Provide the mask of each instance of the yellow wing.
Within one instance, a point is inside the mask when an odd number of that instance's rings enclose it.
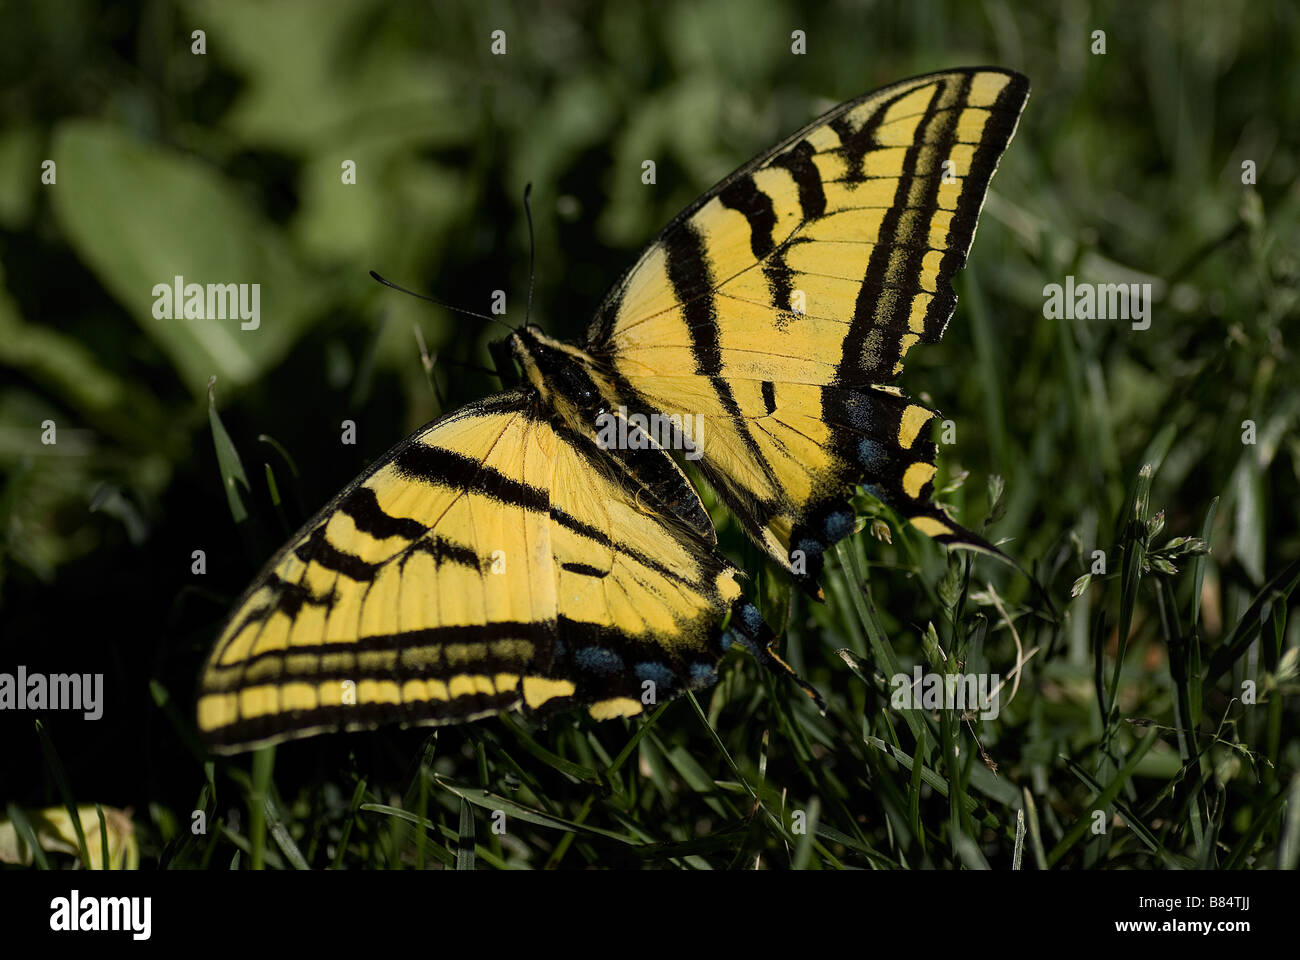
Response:
[[[585,705],[596,718],[636,714],[646,705],[713,681],[716,664],[731,640],[768,642],[756,610],[741,600],[736,569],[680,521],[648,510],[635,482],[586,441],[551,426],[531,393],[507,392],[460,409],[405,440],[315,516],[269,564],[240,601],[218,639],[201,679],[198,703],[199,730],[208,747],[223,753],[330,730],[369,728],[381,723],[432,724],[470,720],[511,706],[538,713]]]
[[[855,517],[847,499],[858,484],[908,518],[919,530],[950,545],[993,550],[982,538],[958,526],[930,501],[936,449],[925,429],[935,414],[889,385],[913,344],[939,340],[957,302],[949,283],[965,260],[990,179],[1028,96],[1028,80],[1007,70],[977,68],[946,71],[901,82],[838,107],[723,181],[673,221],[608,296],[591,326],[587,351],[631,409],[706,417],[700,470],[755,540],[814,593],[824,549],[853,529]]]

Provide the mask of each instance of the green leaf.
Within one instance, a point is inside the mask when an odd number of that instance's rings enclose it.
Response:
[[[1211,660],[1207,682],[1212,684],[1230,669],[1233,663],[1246,652],[1250,644],[1259,633],[1271,610],[1271,604],[1278,602],[1285,602],[1300,581],[1300,558],[1290,564],[1266,583],[1257,594],[1229,637],[1222,643]]]
[[[245,522],[249,517],[248,501],[251,494],[251,487],[238,453],[217,412],[215,398],[215,376],[208,383],[208,404],[209,420],[222,480],[232,515],[237,525]]]
[[[275,746],[258,748],[253,754],[253,771],[250,789],[248,793],[248,805],[250,817],[249,834],[252,856],[252,870],[262,870],[266,859],[267,801],[269,797],[272,770],[274,766]]]
[[[56,220],[70,245],[129,315],[162,350],[197,397],[210,376],[218,375],[237,385],[250,382],[283,356],[327,294],[304,278],[279,230],[250,205],[244,193],[208,164],[136,138],[108,122],[68,120],[56,127],[52,150],[58,172],[57,186],[48,192]],[[177,275],[187,284],[259,284],[260,326],[242,330],[240,317],[195,319],[155,317],[156,285],[173,285]]]
[[[1103,790],[1099,791],[1085,807],[1081,809],[1075,823],[1047,857],[1048,866],[1054,866],[1083,836],[1090,829],[1092,822],[1091,811],[1099,809],[1104,809],[1113,803],[1115,799],[1136,770],[1142,758],[1158,740],[1158,730],[1152,729],[1132,750],[1127,763],[1120,769]]]
[[[78,843],[78,848],[83,862],[88,868],[92,863],[80,817],[69,782],[50,735],[41,721],[37,720],[35,724],[47,768],[55,782],[64,805],[68,812]]]
[[[459,830],[456,860],[456,870],[475,870],[475,830],[473,814],[470,803],[462,795],[460,799]]]
[[[1300,863],[1300,774],[1296,774],[1292,779],[1287,792],[1286,810],[1282,836],[1277,855],[1277,870],[1295,870]]]
[[[38,870],[45,870],[51,869],[48,861],[32,826],[24,813],[16,804],[10,803],[7,807],[9,819],[14,829],[16,838],[21,839]],[[14,862],[19,862],[20,849],[15,842],[14,857]]]

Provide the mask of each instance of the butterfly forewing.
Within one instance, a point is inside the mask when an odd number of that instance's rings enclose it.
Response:
[[[704,414],[706,431],[701,471],[756,541],[814,591],[824,548],[853,530],[855,518],[847,499],[859,482],[930,536],[954,545],[991,549],[983,539],[957,525],[931,502],[935,449],[926,429],[934,413],[889,387],[913,344],[938,341],[956,304],[950,281],[965,260],[988,184],[1028,96],[1028,82],[1018,74],[992,68],[947,71],[905,81],[839,107],[725,180],[670,224],[607,298],[591,328],[589,350],[619,385],[630,407],[677,415]]]

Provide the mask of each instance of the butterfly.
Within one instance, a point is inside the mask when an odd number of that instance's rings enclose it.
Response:
[[[926,432],[936,414],[892,385],[911,346],[939,341],[956,305],[950,281],[965,262],[988,185],[1028,97],[1027,78],[999,68],[966,68],[914,77],[842,104],[725,178],[667,224],[603,300],[581,346],[562,342],[527,324],[494,346],[493,356],[517,375],[517,386],[449,413],[399,443],[316,514],[271,560],[236,604],[203,669],[197,703],[199,735],[213,752],[231,752],[333,730],[461,722],[516,708],[535,716],[584,707],[595,719],[638,715],[649,705],[715,682],[723,653],[739,642],[772,669],[789,672],[757,607],[742,593],[742,573],[718,549],[715,529],[694,487],[668,448],[674,444],[773,563],[815,597],[826,550],[856,529],[851,497],[860,486],[933,539],[950,546],[997,552],[931,502],[937,448]]]

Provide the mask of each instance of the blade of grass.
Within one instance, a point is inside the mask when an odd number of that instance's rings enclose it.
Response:
[[[1205,571],[1211,560],[1211,553],[1208,548],[1205,553],[1196,556],[1193,561],[1194,583],[1192,599],[1192,611],[1191,622],[1194,630],[1200,624],[1201,600]],[[1202,526],[1201,538],[1209,548],[1212,544],[1213,523],[1217,512],[1220,496],[1212,499],[1206,512],[1206,516]]]
[[[441,776],[436,776],[435,781],[441,787],[479,807],[490,810],[505,810],[509,816],[534,825],[563,831],[602,837],[625,844],[635,845],[634,841],[617,832],[582,824],[541,813],[499,795],[477,788],[471,788]],[[393,809],[376,804],[362,804],[363,810],[391,813]]]
[[[606,771],[606,775],[611,777],[617,774],[639,744],[641,740],[650,730],[671,704],[671,701],[665,701],[659,705],[653,713],[642,722],[637,724],[632,736],[627,741],[612,761]]]
[[[843,539],[835,547],[837,556],[843,569],[850,574],[845,585],[851,602],[866,633],[878,666],[887,671],[888,677],[904,673],[875,612],[869,586],[864,571],[858,569],[856,558]],[[915,716],[913,711],[903,711],[903,717],[914,737],[918,740],[925,723]]]
[[[251,847],[251,867],[254,871],[264,869],[266,849],[266,806],[274,763],[275,749],[273,745],[256,750],[253,755],[253,767],[250,792],[248,796],[249,822],[249,835]]]
[[[42,721],[36,719],[35,724],[47,768],[55,782],[61,798],[68,812],[78,843],[81,859],[87,869],[91,868],[91,860],[79,813],[65,772],[51,738]]]
[[[10,803],[7,807],[8,816],[19,836],[27,846],[31,853],[34,865],[40,870],[49,870],[50,866],[43,850],[29,821],[24,813],[16,804]]]
[[[592,767],[579,764],[561,757],[541,746],[529,735],[518,720],[508,712],[503,712],[500,716],[502,724],[512,732],[525,752],[552,768],[576,781],[597,784],[604,784],[599,771]]]
[[[1206,680],[1211,685],[1229,671],[1234,663],[1247,652],[1249,646],[1260,632],[1274,602],[1285,603],[1300,581],[1300,559],[1297,559],[1268,581],[1259,591],[1231,634],[1220,646],[1212,658]]]
[[[1159,841],[1127,804],[1117,798],[1114,802],[1117,812],[1143,844],[1153,852],[1163,857],[1165,852]],[[1101,785],[1081,766],[1073,760],[1067,758],[1066,765],[1084,785],[1099,795],[1104,791]]]
[[[1300,773],[1292,777],[1287,794],[1286,808],[1283,831],[1277,854],[1277,869],[1290,871],[1295,870],[1300,862]]]
[[[1180,637],[1174,635],[1175,604],[1172,587],[1168,580],[1162,578],[1155,581],[1161,628],[1169,658],[1170,674],[1174,686],[1173,703],[1180,756],[1186,775],[1184,779],[1187,789],[1184,801],[1189,812],[1194,841],[1198,849],[1205,848],[1206,836],[1204,821],[1209,815],[1208,807],[1202,802],[1205,784],[1201,766],[1201,752],[1197,740],[1197,731],[1193,721],[1186,645]]]
[[[212,376],[208,385],[208,416],[219,467],[230,510],[236,524],[241,526],[249,517],[248,501],[251,495],[251,486],[238,453],[216,409],[215,394],[216,377]]]
[[[96,802],[95,807],[97,816],[100,835],[101,857],[101,869],[107,870],[111,869],[111,865],[109,856],[108,833],[102,806],[100,803]]]
[[[874,736],[865,737],[867,743],[896,760],[910,775],[913,765],[911,757],[897,748]],[[923,780],[944,799],[949,799],[948,780],[928,767],[924,767],[921,775]],[[978,806],[978,802],[968,794],[965,799],[966,813],[971,814]],[[990,827],[997,827],[997,821],[989,815],[979,822],[983,825]]]
[[[341,868],[343,858],[354,825],[365,794],[366,781],[363,777],[356,784],[349,806],[349,812],[331,864],[331,869],[337,870]]]
[[[1226,870],[1243,869],[1261,835],[1272,825],[1280,813],[1287,798],[1287,791],[1278,791],[1265,805],[1221,864],[1221,869]]]
[[[475,828],[472,808],[463,795],[460,799],[459,826],[459,831],[456,858],[456,870],[475,870]]]
[[[1158,740],[1158,731],[1153,729],[1138,743],[1129,756],[1128,761],[1100,794],[1096,795],[1087,806],[1088,810],[1103,809],[1112,804],[1125,784],[1136,770],[1139,762],[1146,753]],[[1047,857],[1047,867],[1055,866],[1066,853],[1078,842],[1091,826],[1092,818],[1086,814],[1078,817],[1075,823]]]
[[[1149,494],[1153,471],[1148,463],[1139,472],[1134,495],[1132,510],[1123,535],[1123,558],[1122,562],[1120,606],[1114,669],[1103,719],[1108,728],[1114,719],[1122,668],[1126,655],[1130,631],[1136,606],[1145,555],[1146,529],[1149,506]],[[1097,642],[1103,642],[1099,636]]]
[[[1024,809],[1019,807],[1016,811],[1016,823],[1012,863],[1012,869],[1018,871],[1022,868],[1023,849],[1026,832]]]
[[[926,837],[920,814],[922,774],[925,768],[924,760],[927,748],[927,738],[924,728],[919,736],[913,759],[908,795],[908,817],[910,829],[920,848],[923,857],[928,855]]]
[[[1023,792],[1024,806],[1028,816],[1028,830],[1036,864],[1039,870],[1046,870],[1048,867],[1042,835],[1037,813],[1036,801],[1029,789],[1025,788]]]
[[[298,870],[310,870],[310,866],[284,824],[282,812],[270,796],[266,796],[265,809],[268,826],[272,837],[291,865]]]

